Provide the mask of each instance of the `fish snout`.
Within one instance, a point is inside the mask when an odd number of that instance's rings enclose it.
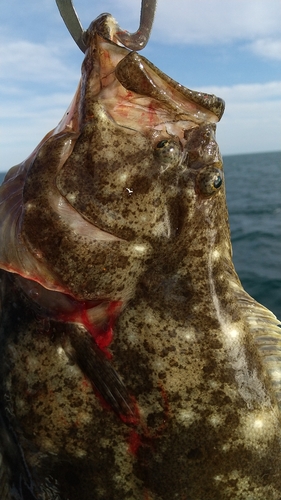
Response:
[[[215,138],[216,126],[214,123],[207,123],[184,131],[184,137],[185,142],[184,149],[186,153],[186,162],[189,168],[197,170],[203,168],[207,165],[219,163],[222,165],[222,161],[218,145]]]

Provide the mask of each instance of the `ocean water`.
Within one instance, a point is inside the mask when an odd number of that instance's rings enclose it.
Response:
[[[228,156],[224,157],[227,198],[233,248],[233,260],[238,274],[246,291],[258,301],[270,309],[281,319],[281,152],[264,153]],[[0,173],[0,184],[5,174]]]
[[[281,152],[250,154],[224,157],[227,198],[233,250],[233,258],[237,273],[246,291],[258,301],[270,309],[281,321]]]

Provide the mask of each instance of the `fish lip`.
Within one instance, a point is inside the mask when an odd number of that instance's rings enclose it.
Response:
[[[160,101],[171,104],[162,89],[158,89],[148,71],[150,71],[154,73],[167,85],[177,92],[187,100],[192,102],[209,111],[215,115],[219,121],[224,113],[225,103],[223,99],[211,94],[204,92],[192,90],[184,86],[173,79],[159,69],[147,59],[135,52],[129,52],[125,57],[120,60],[115,69],[115,75],[118,80],[127,90],[151,97],[153,97]],[[130,79],[127,69],[129,67],[139,71],[137,73],[138,78]]]

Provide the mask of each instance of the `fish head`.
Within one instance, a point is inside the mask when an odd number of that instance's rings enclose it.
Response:
[[[201,192],[207,198],[220,188],[221,162],[214,136],[215,124],[223,114],[224,102],[214,96],[190,90],[177,83],[160,71],[142,56],[121,46],[116,41],[116,23],[110,15],[101,15],[89,28],[87,38],[88,47],[82,67],[82,77],[72,103],[58,126],[46,136],[30,157],[7,176],[2,191],[2,236],[4,243],[1,257],[2,267],[39,283],[50,290],[63,291],[80,300],[106,299],[127,301],[133,294],[139,278],[161,245],[176,237],[182,217],[182,199],[192,199],[193,205]],[[190,211],[189,204],[185,203],[184,212]]]
[[[175,208],[176,200],[179,196],[179,179],[188,167],[189,146],[186,137],[189,130],[198,129],[203,123],[215,124],[222,115],[223,103],[220,99],[186,89],[169,78],[138,54],[119,46],[114,40],[114,19],[108,15],[102,15],[88,29],[88,47],[82,69],[81,92],[78,106],[79,110],[80,136],[71,155],[59,171],[56,181],[60,193],[85,219],[97,226],[129,241],[142,238],[151,242],[171,237],[176,231]],[[213,139],[213,150],[208,146],[208,159],[218,153]],[[198,145],[192,144],[193,149],[200,147],[203,151],[206,144],[206,136]],[[214,131],[214,126],[209,129]]]

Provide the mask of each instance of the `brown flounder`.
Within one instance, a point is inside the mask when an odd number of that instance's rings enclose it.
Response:
[[[143,57],[116,44],[113,18],[104,14],[89,27],[88,47],[82,69],[82,78],[70,108],[57,128],[50,132],[26,161],[10,170],[0,190],[1,274],[1,462],[0,485],[1,499],[126,500],[281,500],[280,352],[280,330],[275,315],[253,300],[243,289],[233,267],[221,158],[215,138],[215,125],[222,115],[225,104],[214,96],[192,91],[171,80]]]

